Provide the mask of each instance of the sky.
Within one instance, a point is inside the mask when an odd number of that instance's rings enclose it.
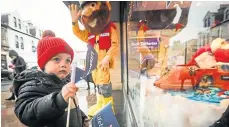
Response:
[[[205,29],[203,29],[203,21],[204,17],[208,11],[213,12],[217,12],[220,6],[220,4],[229,4],[229,1],[202,1],[204,2],[193,1],[190,8],[189,12],[188,21],[186,27],[178,34],[172,38],[170,39],[170,43],[174,41],[179,40],[183,43],[189,40],[194,39],[198,39],[198,32],[207,30]]]
[[[83,51],[81,50],[86,50],[86,44],[84,43],[75,36],[72,31],[71,24],[71,18],[70,13],[68,9],[63,3],[61,0],[0,0],[1,1],[0,8],[1,12],[4,13],[15,11],[18,11],[20,15],[22,20],[31,20],[34,25],[44,30],[47,29],[53,30],[56,34],[57,37],[60,37],[67,41],[72,47],[73,49]],[[219,8],[219,4],[225,3],[229,3],[228,1],[220,2],[219,1],[203,2],[193,1],[195,2],[192,2],[191,8],[189,12],[188,23],[186,27],[178,34],[172,38],[171,37],[170,43],[177,40],[181,40],[182,43],[194,38],[197,38],[197,34],[203,27],[203,23],[202,21],[207,11],[211,11],[211,12],[215,11]]]
[[[86,50],[86,44],[80,40],[73,34],[71,24],[72,26],[70,13],[68,9],[63,3],[61,0],[0,0],[1,2],[0,6],[1,14],[3,13],[7,13],[11,12],[16,11],[19,13],[22,20],[31,20],[34,26],[38,26],[37,27],[42,29],[43,30],[49,29],[55,32],[56,36],[62,38],[68,43],[70,44],[73,49],[79,51]]]

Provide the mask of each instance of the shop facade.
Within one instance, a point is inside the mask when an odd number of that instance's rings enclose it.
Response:
[[[119,20],[112,18],[120,23],[120,39],[121,45],[120,49],[121,53],[121,78],[126,110],[126,116],[127,126],[150,127],[189,127],[193,126],[197,127],[210,126],[220,118],[225,111],[228,105],[229,91],[229,38],[229,18],[228,14],[229,2],[211,2],[185,1],[181,2],[169,1],[158,2],[154,1],[134,1],[130,2],[119,2],[120,16]]]
[[[113,89],[122,91],[123,98],[122,104],[115,102],[118,105],[117,116],[123,115],[117,119],[122,119],[121,126],[126,127],[206,127],[211,125],[216,122],[220,118],[227,108],[229,103],[229,2],[225,1],[223,2],[213,1],[209,2],[185,1],[111,1],[112,10],[111,11],[111,19],[116,25],[120,43],[120,50],[116,60],[116,69],[111,72],[111,77]]]

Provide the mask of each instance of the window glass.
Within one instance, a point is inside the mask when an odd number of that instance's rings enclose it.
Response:
[[[20,38],[21,44],[21,49],[24,49],[24,41],[22,37]]]
[[[26,33],[28,33],[28,26],[26,26]]]
[[[19,48],[18,36],[16,34],[15,36],[15,47],[18,48]]]
[[[229,7],[229,2],[216,2],[180,1],[182,2],[174,1],[167,2],[165,1],[130,1],[128,7],[127,35],[128,61],[128,74],[129,98],[134,111],[134,115],[140,127],[156,127],[160,126],[167,127],[189,127],[193,126],[200,127],[206,127],[211,125],[218,120],[228,105],[229,101],[225,102],[225,98],[229,98],[229,21],[224,21],[224,10]],[[206,116],[211,116],[211,119],[206,119]]]
[[[226,13],[226,20],[229,19],[229,10],[227,10]]]
[[[31,44],[32,46],[32,52],[36,52],[36,47],[34,42],[33,40]]]
[[[19,29],[21,29],[21,21],[22,20],[18,19]]]
[[[17,20],[15,16],[14,19],[14,27],[17,27]]]

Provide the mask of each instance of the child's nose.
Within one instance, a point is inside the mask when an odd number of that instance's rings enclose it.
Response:
[[[63,60],[63,61],[60,62],[60,66],[62,67],[66,67],[67,62]]]

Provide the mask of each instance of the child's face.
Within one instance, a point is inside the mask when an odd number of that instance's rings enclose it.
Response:
[[[56,75],[57,76],[61,79],[63,79],[69,74],[71,66],[71,56],[69,54],[65,53],[60,53],[50,59],[46,64],[45,67],[45,72],[49,74],[51,74],[51,73]]]

